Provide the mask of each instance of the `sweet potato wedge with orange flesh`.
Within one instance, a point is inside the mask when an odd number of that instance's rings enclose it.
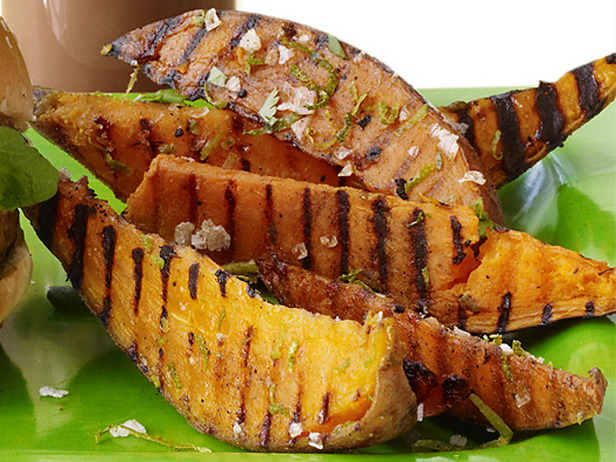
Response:
[[[495,221],[502,222],[502,214],[497,194],[490,180],[481,175],[482,167],[475,151],[457,131],[407,83],[381,63],[347,44],[343,44],[323,33],[302,25],[270,17],[233,11],[218,11],[220,25],[208,31],[203,11],[193,11],[131,31],[105,47],[103,53],[142,67],[147,76],[157,83],[171,86],[190,98],[204,98],[227,104],[230,109],[263,124],[263,130],[292,143],[305,151],[342,167],[344,173],[355,173],[368,190],[419,200],[423,196],[454,204],[471,204],[482,198],[486,210]],[[240,93],[219,86],[223,78],[239,79]]]
[[[406,431],[417,419],[415,399],[402,368],[402,349],[391,320],[369,317],[363,325],[353,321],[336,321],[332,318],[265,302],[244,282],[235,278],[190,247],[175,246],[156,235],[144,234],[115,214],[107,204],[92,197],[85,180],[75,183],[62,179],[57,196],[25,211],[41,239],[61,261],[72,284],[115,341],[164,395],[195,428],[232,444],[254,450],[283,451],[329,451],[378,443]]]
[[[484,171],[498,187],[510,182],[539,161],[555,148],[561,145],[570,134],[600,112],[616,95],[616,53],[571,70],[553,83],[541,82],[538,87],[522,90],[517,90],[468,102],[456,102],[439,110],[457,122],[466,126],[465,135],[480,156]]]
[[[544,364],[538,358],[519,354],[506,347],[472,336],[458,329],[448,329],[433,318],[422,318],[410,310],[406,310],[392,299],[371,292],[358,285],[329,280],[311,272],[285,262],[269,251],[257,260],[261,278],[276,297],[288,306],[299,306],[315,312],[360,321],[370,313],[381,312],[395,320],[397,329],[406,346],[405,371],[416,393],[419,405],[423,407],[424,418],[444,411],[467,420],[482,421],[481,415],[463,392],[469,389],[476,394],[514,430],[534,430],[571,425],[600,414],[607,381],[597,368],[591,370],[589,379]],[[423,396],[416,388],[432,380],[433,392]]]
[[[39,89],[35,92],[36,120],[31,124],[37,131],[73,156],[111,188],[119,198],[124,199],[136,189],[153,158],[161,152],[187,157],[214,165],[318,183],[340,184],[339,170],[269,135],[256,137],[242,134],[249,129],[256,128],[257,124],[225,110],[192,107],[154,102],[134,102],[101,94],[69,93],[47,89]]]
[[[489,231],[485,239],[480,238],[477,217],[469,207],[405,201],[397,197],[370,193],[353,188],[341,188],[225,170],[161,154],[154,160],[141,185],[127,202],[126,218],[141,228],[173,240],[178,223],[191,222],[198,229],[207,218],[230,234],[230,247],[225,251],[209,250],[209,255],[220,263],[246,261],[259,256],[269,246],[305,268],[332,279],[359,270],[361,280],[376,290],[390,295],[401,304],[432,315],[445,324],[480,333],[504,332],[551,322],[567,317],[601,315],[616,311],[616,270],[563,248],[543,244],[526,234],[511,230]]]

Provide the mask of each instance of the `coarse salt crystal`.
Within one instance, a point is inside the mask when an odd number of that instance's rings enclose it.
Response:
[[[177,244],[185,246],[191,244],[191,237],[195,228],[194,224],[189,222],[182,222],[177,225],[174,230],[174,239]]]
[[[217,251],[225,250],[230,248],[231,238],[222,225],[214,225],[214,223],[209,219],[203,221],[201,228],[194,233],[191,237],[191,244],[198,249]]]
[[[299,260],[306,258],[308,255],[307,247],[306,246],[303,242],[296,245],[292,248],[292,252],[297,258]]]
[[[313,447],[319,450],[323,450],[323,443],[321,434],[316,432],[310,432],[308,438],[308,442],[309,446]]]
[[[303,139],[305,131],[307,127],[308,121],[309,123],[308,117],[304,117],[293,123],[290,127],[295,135],[298,141],[300,141]]]
[[[215,8],[210,8],[206,13],[204,18],[205,22],[205,27],[208,32],[214,29],[220,25],[221,21],[218,16]]]
[[[233,92],[238,92],[241,90],[241,86],[240,79],[236,76],[231,76],[227,81],[225,87],[228,91]]]
[[[284,46],[280,45],[279,44],[278,51],[279,55],[278,62],[281,65],[286,63],[293,55],[293,50]]]
[[[353,173],[353,167],[351,163],[349,163],[338,173],[338,177],[347,177],[352,175]]]
[[[419,153],[419,147],[417,146],[411,146],[408,151],[408,154],[411,159],[414,159]]]
[[[529,392],[526,390],[522,390],[524,391],[519,391],[515,393],[516,407],[520,408],[527,404],[531,400],[531,396]]]
[[[314,92],[305,87],[296,87],[289,85],[285,85],[284,90],[288,97],[288,99],[277,106],[277,109],[281,111],[289,110],[297,113],[303,115],[311,114],[313,111],[305,106],[310,106],[315,104],[316,97]]]
[[[237,439],[246,435],[243,428],[241,424],[236,421],[235,423],[234,421],[233,429],[234,437]]]
[[[420,422],[423,420],[424,416],[424,403],[419,403],[417,406],[417,421]]]
[[[44,397],[62,398],[63,397],[69,394],[70,393],[66,390],[57,389],[50,386],[44,386],[39,389],[39,394]]]
[[[458,136],[450,131],[446,128],[440,126],[435,122],[430,128],[430,135],[434,138],[438,138],[438,148],[450,159],[454,158],[458,151]]]
[[[338,242],[337,237],[334,235],[329,235],[325,236],[325,235],[320,237],[320,241],[322,245],[328,248],[335,248]]]
[[[300,436],[303,431],[303,427],[301,423],[299,422],[293,422],[289,425],[288,432],[290,437],[293,438]]]
[[[471,170],[471,171],[466,172],[464,176],[460,179],[458,181],[459,183],[468,182],[473,182],[478,184],[481,185],[485,184],[486,180],[481,172],[475,170]]]
[[[243,49],[249,52],[253,52],[258,51],[261,47],[261,42],[254,28],[251,28],[243,35],[238,46]]]
[[[334,157],[339,160],[344,160],[347,156],[353,152],[349,149],[343,146],[340,146],[334,153]]]
[[[126,437],[130,435],[129,429],[142,434],[146,434],[147,432],[144,426],[134,419],[130,419],[120,425],[111,427],[109,433],[114,437]]]
[[[505,353],[508,354],[512,354],[514,353],[513,350],[510,345],[506,344],[507,343],[503,343],[499,345],[501,350]]]

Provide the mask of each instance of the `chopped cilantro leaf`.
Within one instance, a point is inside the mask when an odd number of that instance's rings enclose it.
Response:
[[[336,55],[344,59],[348,59],[348,57],[346,53],[342,47],[338,39],[334,36],[330,34],[328,34],[328,47],[331,52]]]
[[[277,105],[280,99],[278,95],[278,89],[276,86],[270,93],[267,97],[258,113],[267,125],[273,125],[277,119],[274,117],[276,113],[277,109]]]
[[[210,84],[215,85],[221,87],[225,87],[228,78],[217,66],[213,66],[209,74],[207,81]]]

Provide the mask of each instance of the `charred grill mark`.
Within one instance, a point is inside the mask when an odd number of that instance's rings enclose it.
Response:
[[[268,410],[267,412],[259,433],[260,443],[261,446],[267,446],[269,441],[272,419],[272,415]]]
[[[194,301],[197,297],[197,284],[199,272],[199,263],[195,263],[190,266],[189,270],[188,287],[190,296]]]
[[[116,242],[116,229],[112,226],[106,226],[102,232],[102,242],[105,265],[105,283],[106,295],[103,301],[103,311],[97,316],[106,327],[108,325],[108,321],[111,314],[111,287],[113,272],[113,266]]]
[[[578,89],[578,98],[579,104],[585,115],[586,120],[590,119],[599,112],[603,106],[603,102],[600,98],[598,84],[594,75],[594,63],[590,63],[579,67],[572,71],[575,78]]]
[[[400,197],[400,198],[404,200],[408,200],[409,199],[408,195],[406,191],[406,187],[407,181],[403,178],[397,178],[393,181],[395,181],[396,187],[396,195]]]
[[[240,426],[244,424],[246,416],[245,398],[244,393],[241,393],[241,399],[240,404],[238,410],[236,414],[236,421]]]
[[[175,88],[175,82],[181,79],[182,73],[177,70],[189,61],[192,54],[203,38],[207,33],[207,29],[203,27],[197,31],[184,51],[181,58],[177,64],[177,66],[170,70],[161,80],[161,85],[167,85]]]
[[[338,212],[339,240],[341,248],[340,263],[340,273],[341,275],[349,273],[349,214],[350,208],[348,195],[344,190],[339,190],[336,192],[338,203]]]
[[[540,82],[535,98],[535,103],[540,120],[539,139],[545,141],[549,147],[561,146],[567,136],[563,132],[565,122],[565,118],[561,112],[558,105],[558,96],[555,85],[551,83]]]
[[[68,272],[68,277],[74,287],[80,291],[83,278],[84,265],[83,256],[84,258],[86,236],[87,232],[87,224],[90,215],[95,213],[96,210],[84,204],[77,204],[74,209],[74,216],[73,223],[68,230],[68,237],[74,241],[74,248],[73,255]]]
[[[473,118],[469,114],[469,109],[470,109],[468,104],[463,104],[465,105],[455,112],[458,116],[458,122],[459,124],[467,127],[464,135],[471,145],[476,148],[476,143],[474,131],[474,122]],[[477,150],[478,154],[481,150]]]
[[[273,200],[272,187],[271,183],[267,183],[265,187],[265,194],[266,202],[264,210],[267,226],[267,232],[270,243],[274,246],[276,246],[278,234],[277,229],[274,223],[274,205]]]
[[[498,95],[491,97],[497,113],[498,128],[501,133],[501,140],[503,148],[503,153],[502,164],[508,180],[512,180],[520,174],[526,169],[525,156],[525,146],[521,139],[518,118],[512,98],[513,93],[509,93]]]
[[[137,362],[139,357],[138,354],[138,345],[136,341],[133,341],[133,342],[129,347],[127,350],[127,353],[132,362],[135,363]]]
[[[512,295],[509,291],[503,296],[501,305],[499,308],[499,317],[497,322],[496,333],[502,333],[506,332],[508,325],[510,316],[511,308],[511,301]]]
[[[446,377],[443,381],[442,387],[443,389],[443,394],[446,404],[452,405],[463,399],[467,398],[470,391],[468,381],[462,377],[453,374]]]
[[[183,19],[179,16],[175,16],[167,19],[163,21],[158,29],[154,33],[150,35],[152,37],[150,43],[143,47],[142,52],[137,55],[130,63],[136,64],[156,55],[157,51],[157,47],[165,38]],[[148,77],[152,77],[152,71],[148,62],[146,62],[143,67],[143,71]],[[112,51],[109,53],[113,56],[118,56],[113,54],[116,41],[112,45]],[[119,54],[121,56],[121,49]],[[152,67],[155,69],[156,65]]]
[[[163,266],[160,269],[162,285],[162,291],[161,296],[164,304],[166,304],[167,300],[168,288],[168,282],[170,271],[170,266],[172,258],[176,256],[175,250],[172,246],[168,245],[164,245],[160,247],[160,252],[159,254],[163,262]]]
[[[452,259],[453,265],[459,265],[463,260],[466,256],[461,236],[462,224],[458,221],[456,216],[451,216],[450,218],[452,233],[453,231],[453,241],[454,247],[457,253]]]
[[[249,30],[256,27],[260,19],[259,15],[254,14],[249,17],[246,21],[237,28],[238,31],[234,37],[230,40],[229,45],[229,50],[231,51],[236,48],[239,44],[243,35]]]
[[[425,214],[421,209],[417,208],[413,210],[413,216],[412,220],[415,224],[409,228],[409,230],[414,248],[414,264],[416,271],[415,280],[415,284],[418,294],[417,308],[420,313],[427,314],[428,296],[428,285],[424,277],[424,272],[427,267],[428,247],[425,231],[425,225],[424,220],[419,218]]]
[[[219,286],[221,295],[222,297],[226,297],[226,285],[227,281],[231,274],[224,270],[220,269],[218,269],[215,273]]]
[[[585,304],[585,311],[584,316],[585,318],[589,317],[593,317],[595,314],[595,305],[593,301],[590,301]]]
[[[310,270],[312,267],[311,248],[312,222],[311,199],[310,195],[311,193],[310,188],[306,187],[303,192],[303,208],[304,228],[303,226],[304,242],[306,247],[307,253],[306,257],[302,259],[302,265],[304,269]]]
[[[331,392],[327,391],[322,398],[321,408],[317,414],[317,424],[324,424],[329,417],[329,407],[331,396]]]
[[[132,250],[132,257],[134,264],[134,277],[135,285],[133,297],[134,311],[135,316],[138,314],[141,295],[142,288],[143,272],[143,260],[144,252],[142,248],[136,248]]]
[[[437,384],[437,379],[436,374],[425,366],[422,362],[414,361],[410,358],[405,358],[403,362],[403,369],[408,382],[415,394],[418,403],[425,401],[429,396],[432,390]]]
[[[553,307],[552,304],[548,303],[543,307],[541,321],[540,325],[544,326],[550,323],[551,323],[553,311]]]
[[[46,201],[40,204],[39,209],[39,225],[36,230],[37,235],[47,248],[51,249],[53,241],[55,226],[57,216],[59,197],[57,191],[55,195]]]
[[[388,283],[388,265],[386,247],[387,241],[390,235],[387,220],[389,210],[385,201],[381,196],[372,203],[373,219],[373,229],[377,236],[377,247],[376,249],[379,275],[382,288],[385,289]]]

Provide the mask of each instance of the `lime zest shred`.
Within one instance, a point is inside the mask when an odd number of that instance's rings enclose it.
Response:
[[[288,359],[288,368],[289,372],[293,372],[296,356],[296,354],[299,348],[299,345],[296,339],[292,339],[292,340],[291,344],[289,348]]]
[[[429,105],[425,104],[408,119],[404,121],[396,131],[395,134],[399,136],[405,131],[423,120],[428,114],[428,106]]]
[[[346,274],[341,275],[338,280],[345,283],[354,284],[358,285],[367,290],[371,292],[374,292],[372,288],[362,281],[357,278],[362,273],[363,269],[355,269]]]
[[[125,93],[125,95],[128,95],[132,90],[134,86],[137,81],[140,69],[140,65],[135,65],[129,79]]]
[[[102,153],[105,161],[110,168],[114,170],[120,171],[128,175],[132,175],[133,169],[129,167],[124,163],[113,158],[108,150],[102,145],[97,144],[92,141],[91,137],[88,137],[88,143]]]
[[[201,355],[204,365],[204,369],[207,371],[209,367],[209,360],[210,352],[207,348],[205,344],[204,340],[201,334],[196,334],[195,337],[199,351],[200,351]]]
[[[275,385],[271,384],[268,389],[269,407],[268,409],[271,415],[279,414],[283,414],[289,417],[289,410],[279,403],[275,403]]]
[[[236,275],[253,274],[258,272],[258,268],[254,260],[250,260],[243,262],[234,262],[226,264],[222,266],[224,270],[231,274]]]
[[[210,105],[217,109],[222,109],[226,108],[228,102],[224,101],[218,101],[214,100],[209,91],[208,86],[208,82],[205,82],[203,86],[205,99]]]
[[[506,352],[504,350],[501,355],[501,357],[503,365],[503,371],[505,376],[509,382],[514,383],[514,379],[513,378],[508,360],[508,356]]]
[[[213,139],[207,142],[205,146],[201,149],[200,154],[200,158],[202,162],[206,161],[209,156],[212,152],[218,145],[223,135],[221,131],[219,130]]]
[[[170,362],[167,367],[168,371],[175,386],[178,391],[182,389],[182,384],[179,378],[179,376],[176,368],[174,362]]]
[[[161,154],[172,154],[176,152],[176,148],[174,143],[168,143],[170,144],[165,144],[158,147],[158,152]]]
[[[242,133],[246,135],[258,136],[266,134],[271,134],[285,129],[303,117],[302,115],[296,112],[292,112],[292,113],[280,119],[276,119],[272,125],[266,125],[257,129],[255,129]]]
[[[219,316],[218,323],[218,330],[220,331],[222,325],[226,317],[226,310],[227,309],[223,308]]]
[[[350,358],[347,357],[341,364],[334,369],[334,371],[336,374],[340,374],[345,372],[348,368],[350,365]]]
[[[407,182],[405,183],[404,188],[405,193],[408,194],[414,186],[418,185],[429,177],[436,169],[433,163],[428,164],[423,166],[420,170],[417,175]]]
[[[497,129],[494,134],[491,145],[491,153],[495,160],[500,160],[504,157],[502,152],[498,152],[498,145],[502,135],[501,131]]]
[[[512,348],[514,353],[519,356],[526,357],[531,356],[531,354],[527,351],[522,348],[522,346],[521,341],[517,340],[513,340],[512,343]]]
[[[264,60],[254,58],[254,51],[250,51],[245,60],[244,68],[246,73],[250,75],[252,66],[264,65],[266,64]]]
[[[388,106],[385,102],[381,101],[377,105],[378,112],[380,120],[383,125],[390,125],[394,123],[397,119],[399,115],[400,106],[397,104],[392,107]]]
[[[117,425],[111,425],[103,429],[96,432],[95,439],[96,444],[100,443],[101,438],[106,434],[111,432],[112,429],[116,428],[120,428],[128,432],[131,436],[164,446],[172,449],[176,451],[183,451],[188,450],[203,453],[211,453],[212,451],[208,448],[195,445],[191,443],[179,442],[170,441],[161,437],[150,435],[147,433],[143,433],[136,431],[128,426],[115,424]]]
[[[479,448],[485,448],[505,446],[510,442],[513,436],[513,432],[500,416],[499,416],[489,407],[475,394],[471,392],[469,398],[482,414],[489,422],[492,427],[499,433],[499,438],[488,442],[479,446]]]

